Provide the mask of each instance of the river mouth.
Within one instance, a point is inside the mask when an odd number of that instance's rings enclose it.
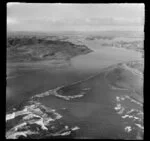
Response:
[[[105,48],[98,49],[93,52],[86,55],[75,57],[69,62],[71,64],[60,68],[53,68],[45,66],[45,68],[41,65],[34,69],[32,67],[28,67],[18,70],[19,75],[15,77],[9,78],[7,82],[7,99],[8,103],[7,105],[9,109],[15,108],[14,103],[20,104],[22,102],[31,98],[32,103],[40,103],[39,109],[44,105],[45,107],[49,107],[56,110],[56,113],[53,112],[54,116],[60,114],[60,116],[56,116],[52,122],[56,127],[62,125],[62,129],[58,129],[57,134],[53,134],[54,136],[59,135],[69,134],[75,130],[75,134],[72,138],[104,138],[117,139],[124,138],[135,139],[137,134],[140,129],[136,128],[136,124],[139,125],[140,121],[136,115],[142,111],[142,106],[141,106],[135,102],[130,102],[134,100],[126,96],[130,96],[130,92],[127,90],[115,90],[110,88],[108,84],[105,80],[105,73],[108,68],[109,67],[118,63],[136,60],[141,60],[141,54],[135,51],[131,51],[124,49],[118,49],[109,47]],[[135,112],[133,117],[128,114],[131,110]],[[98,48],[98,46],[90,43],[89,47],[93,47]],[[35,114],[36,109],[33,108],[30,112]],[[43,96],[39,97],[35,97],[44,93],[45,92]],[[20,106],[20,112],[24,106]],[[54,92],[58,88],[57,94]],[[132,132],[131,130],[129,126],[132,126]],[[34,124],[29,123],[30,126]],[[142,134],[143,130],[139,132]],[[11,113],[8,109],[8,113]],[[88,79],[86,78],[91,77]],[[33,99],[31,97],[35,98]]]

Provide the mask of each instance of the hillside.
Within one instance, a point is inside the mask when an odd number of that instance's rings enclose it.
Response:
[[[75,56],[83,54],[87,54],[88,53],[93,51],[84,45],[77,45],[67,41],[61,41],[57,39],[52,41],[50,37],[42,36],[39,37],[39,36],[17,36],[12,35],[7,37],[7,61],[12,62],[32,62],[44,60],[50,60],[57,59],[64,60],[69,59]]]

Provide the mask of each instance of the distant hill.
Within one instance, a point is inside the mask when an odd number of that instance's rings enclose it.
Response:
[[[7,61],[14,62],[38,61],[42,60],[61,59],[69,59],[75,56],[83,54],[86,54],[93,51],[87,47],[88,46],[82,45],[77,45],[67,41],[53,40],[49,39],[52,37],[50,36],[45,36],[41,34],[40,36],[31,34],[22,34],[12,33],[7,35]]]

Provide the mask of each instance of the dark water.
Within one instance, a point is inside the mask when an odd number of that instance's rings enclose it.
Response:
[[[69,70],[59,71],[61,70],[41,70],[30,70],[29,68],[28,72],[23,72],[22,70],[22,75],[18,76],[14,78],[10,78],[7,82],[7,102],[8,100],[10,105],[14,103],[19,102],[20,104],[21,100],[23,100],[32,96],[36,94],[44,92],[50,89],[52,89],[58,86],[65,85],[69,84],[75,81],[79,81],[81,79],[85,78],[90,74],[85,73],[77,72]]]
[[[103,82],[105,82],[102,74],[99,77],[91,79],[90,81],[83,83],[80,85],[74,86],[72,89],[77,92],[79,88],[80,90],[83,86],[91,89],[86,95],[84,98],[76,99],[77,100],[72,100],[69,102],[65,101],[61,99],[57,99],[57,98],[53,96],[41,99],[41,102],[45,104],[46,106],[51,107],[58,108],[63,107],[67,109],[65,113],[62,113],[64,119],[68,125],[73,124],[78,126],[82,128],[82,130],[78,133],[77,131],[76,136],[76,137],[80,138],[84,137],[89,138],[102,138],[107,136],[109,138],[117,138],[119,133],[124,132],[121,124],[122,120],[116,113],[115,115],[115,110],[112,108],[116,105],[113,102],[115,97],[110,95],[108,86]],[[69,90],[65,90],[65,95],[67,94],[66,91],[68,91]]]
[[[136,135],[130,135],[124,132],[124,120],[118,115],[114,109],[116,102],[115,100],[117,95],[125,95],[128,93],[127,91],[111,90],[106,83],[104,78],[104,74],[102,73],[84,84],[75,86],[72,90],[77,90],[84,86],[91,88],[91,90],[82,98],[68,101],[52,96],[41,98],[40,102],[46,106],[56,109],[65,108],[67,109],[64,112],[59,114],[63,115],[63,122],[69,125],[72,124],[80,127],[81,129],[76,132],[75,138],[123,138],[134,138]],[[99,48],[97,43],[88,43],[89,47],[95,50],[95,52],[85,55],[76,57],[71,60],[71,66],[60,70],[58,69],[51,69],[47,67],[42,68],[33,70],[34,69],[27,68],[25,72],[25,70],[21,70],[21,74],[13,78],[9,78],[7,81],[7,107],[13,106],[15,104],[19,104],[25,99],[27,99],[36,94],[44,92],[62,85],[68,85],[72,83],[86,78],[97,73],[102,69],[111,65],[121,62],[141,59],[141,54],[137,52],[124,49],[106,48]],[[135,105],[130,104],[131,108]],[[66,90],[64,94],[68,94]]]
[[[76,94],[80,92],[83,88],[90,88],[90,89],[83,98],[76,99],[68,101],[52,96],[41,98],[40,102],[46,106],[58,109],[62,108],[66,108],[65,112],[61,113],[62,116],[63,114],[63,119],[66,123],[68,125],[74,125],[81,127],[81,128],[80,132],[77,132],[76,135],[77,138],[108,138],[112,139],[125,138],[136,138],[136,134],[137,130],[132,132],[131,134],[125,133],[124,129],[126,125],[124,119],[122,119],[120,115],[116,114],[116,112],[114,108],[116,104],[116,96],[129,95],[129,91],[119,90],[112,90],[108,85],[105,79],[105,73],[102,72],[101,74],[88,80],[84,82],[69,86],[62,89],[63,93],[60,94],[65,95],[71,95],[73,90],[74,95],[76,92]],[[137,109],[142,110],[142,107],[138,105],[127,100],[125,103],[128,107],[128,111],[133,108]],[[131,124],[132,126],[133,122],[133,121],[127,119],[126,122]]]
[[[120,62],[140,59],[140,54],[136,52],[132,51],[118,49],[104,48],[95,52],[85,55],[73,58],[71,61],[71,67],[62,70],[56,69],[52,69],[48,67],[45,67],[37,69],[28,68],[22,69],[16,72],[16,74],[20,74],[21,75],[16,75],[16,77],[9,78],[7,81],[7,101],[8,99],[10,105],[15,102],[20,102],[25,98],[27,98],[35,94],[40,93],[58,86],[70,84],[72,82],[77,81],[99,72],[101,69]],[[111,54],[109,53],[111,50]]]
[[[87,41],[85,44],[94,51],[95,52],[93,52],[89,54],[76,57],[72,59],[72,63],[73,67],[82,70],[84,70],[84,72],[89,71],[98,71],[102,68],[108,67],[108,66],[119,63],[120,62],[136,60],[140,60],[141,58],[141,53],[131,50],[124,49],[118,48],[114,48],[107,46],[109,47],[102,47],[100,43],[102,42],[98,41]]]

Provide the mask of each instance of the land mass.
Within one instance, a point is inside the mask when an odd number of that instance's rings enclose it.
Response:
[[[75,56],[85,54],[92,52],[93,51],[86,46],[84,45],[77,45],[72,43],[68,41],[52,40],[46,36],[44,37],[43,35],[42,37],[38,36],[34,35],[36,36],[24,35],[20,36],[14,35],[16,36],[12,35],[7,37],[7,61],[10,62],[34,62],[46,60],[68,60]]]
[[[112,43],[103,43],[102,46],[110,46],[118,48],[122,48],[134,50],[142,53],[142,57],[144,58],[144,42],[139,40],[140,41],[129,41],[131,42],[127,41],[116,41]]]

